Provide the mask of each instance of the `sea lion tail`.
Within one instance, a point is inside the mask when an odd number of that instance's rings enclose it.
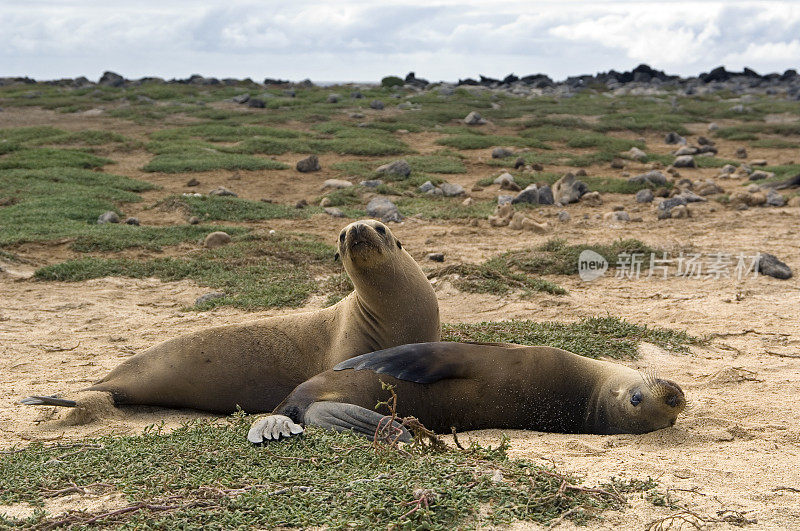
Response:
[[[376,411],[367,409],[353,404],[334,402],[314,402],[309,406],[304,415],[304,424],[312,425],[341,432],[351,431],[370,438],[374,437],[379,428],[385,428],[388,417]],[[412,437],[408,430],[396,421],[392,421],[392,426],[398,435],[397,440],[401,442],[410,442]]]
[[[78,407],[78,403],[72,400],[62,399],[55,396],[30,396],[20,400],[19,403],[26,405],[44,405],[51,406],[72,407],[70,408]]]

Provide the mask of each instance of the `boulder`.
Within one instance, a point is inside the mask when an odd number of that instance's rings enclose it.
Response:
[[[117,213],[113,211],[108,211],[98,216],[97,224],[119,223],[120,219]]]
[[[504,158],[513,156],[515,154],[510,150],[505,148],[499,147],[495,147],[492,151],[491,157],[497,159]],[[523,164],[524,166],[524,159]]]
[[[485,119],[482,118],[480,114],[475,111],[471,111],[463,120],[465,124],[470,125],[482,125],[487,123]]]
[[[696,163],[692,155],[686,155],[682,156],[678,156],[673,163],[673,166],[677,168],[696,168]]]
[[[411,172],[411,168],[408,162],[404,159],[400,159],[380,166],[375,170],[378,173],[401,179],[407,178]]]
[[[538,204],[539,200],[539,192],[537,187],[535,184],[531,184],[514,197],[511,202],[513,204],[523,203]]]
[[[780,279],[788,279],[792,277],[792,272],[788,265],[783,262],[773,255],[768,253],[759,253],[759,260],[757,265],[758,271],[760,274],[774,277]]]
[[[324,182],[322,188],[325,189],[331,188],[336,189],[348,188],[354,185],[349,181],[338,179],[329,179]]]
[[[459,184],[444,182],[439,187],[445,197],[454,197],[466,195],[465,189]]]
[[[219,247],[228,244],[231,240],[231,236],[225,232],[221,231],[217,231],[211,233],[207,235],[204,241],[204,245],[209,249]]]
[[[366,207],[366,212],[369,217],[380,219],[384,222],[400,222],[403,218],[397,206],[393,202],[386,198],[381,196],[377,196],[370,200]]]
[[[654,195],[652,190],[648,188],[637,191],[635,197],[636,203],[651,203],[654,199]]]
[[[321,170],[321,167],[317,155],[311,155],[297,162],[296,167],[297,171],[305,173],[308,172],[313,172]]]

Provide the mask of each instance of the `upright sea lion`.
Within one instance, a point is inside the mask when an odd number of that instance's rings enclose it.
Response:
[[[314,311],[269,318],[250,323],[215,327],[169,340],[131,357],[86,391],[103,393],[117,405],[130,404],[188,408],[223,413],[234,412],[238,406],[249,413],[272,411],[295,386],[353,356],[406,343],[438,340],[440,336],[438,303],[431,285],[419,266],[387,227],[378,221],[368,220],[351,223],[339,233],[337,253],[356,290],[334,306]],[[79,406],[82,399],[66,400],[49,397],[28,397],[22,403]]]
[[[686,404],[683,390],[674,382],[646,376],[623,365],[588,358],[552,347],[488,343],[458,343],[436,342],[399,346],[349,359],[299,385],[271,414],[253,422],[248,438],[254,444],[303,432],[301,425],[314,425],[341,431],[351,430],[372,437],[384,416],[374,410],[376,403],[388,397],[380,381],[394,386],[397,396],[397,415],[416,417],[428,428],[436,432],[493,428],[524,429],[550,432],[603,434],[644,433],[673,425]]]

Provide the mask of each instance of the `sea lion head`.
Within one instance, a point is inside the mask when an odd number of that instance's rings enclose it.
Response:
[[[601,415],[596,419],[598,432],[610,434],[627,433],[641,434],[672,426],[674,425],[679,414],[683,412],[687,404],[684,393],[679,385],[669,380],[661,379],[653,375],[633,374],[626,372],[617,376],[613,376],[603,385],[599,396]]]
[[[386,225],[376,220],[361,220],[347,225],[340,233],[338,239],[338,250],[336,254],[337,259],[341,258],[345,268],[352,277],[354,270],[362,270],[381,266],[395,254],[402,249],[402,245],[395,237]]]

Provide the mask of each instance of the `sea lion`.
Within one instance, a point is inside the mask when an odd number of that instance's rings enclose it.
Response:
[[[397,416],[414,416],[426,427],[436,432],[493,428],[524,429],[551,432],[600,434],[643,433],[671,426],[687,404],[683,391],[673,382],[643,375],[637,371],[619,364],[592,359],[553,347],[489,343],[464,343],[434,342],[400,346],[351,358],[299,385],[270,415],[259,418],[252,425],[247,439],[256,444],[302,433],[302,425],[314,425],[341,431],[351,430],[372,437],[384,416],[374,410],[376,403],[388,397],[381,381],[393,386],[397,395]],[[406,431],[401,440],[409,440]]]
[[[353,356],[406,343],[438,340],[440,336],[438,303],[430,282],[412,257],[384,224],[373,220],[353,222],[339,233],[336,259],[340,258],[356,290],[333,306],[319,310],[268,318],[250,323],[215,327],[168,340],[128,359],[85,391],[105,393],[114,404],[145,405],[195,409],[220,413],[231,413],[238,407],[251,413],[271,411],[300,383]],[[21,402],[34,405],[81,406],[81,399],[69,400],[51,397],[29,397]]]

